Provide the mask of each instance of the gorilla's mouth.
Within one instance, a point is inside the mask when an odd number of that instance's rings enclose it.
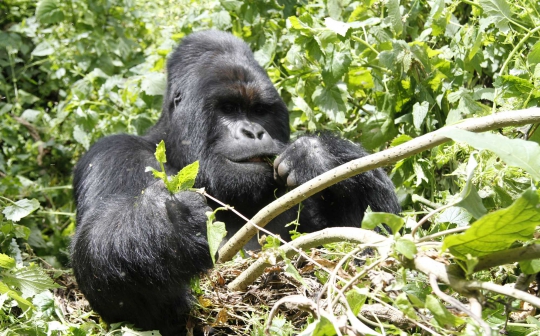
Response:
[[[241,163],[266,163],[270,165],[273,165],[273,158],[276,156],[271,156],[263,155],[261,156],[256,156],[250,157],[243,159],[237,160],[234,162]]]

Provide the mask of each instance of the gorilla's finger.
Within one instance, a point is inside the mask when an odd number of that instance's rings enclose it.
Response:
[[[298,182],[297,181],[295,172],[293,171],[288,175],[286,185],[289,187],[293,187],[293,188],[298,186]]]

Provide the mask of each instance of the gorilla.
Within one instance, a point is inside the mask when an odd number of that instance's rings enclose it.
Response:
[[[264,70],[256,61],[247,44],[227,33],[216,31],[203,31],[186,36],[170,56],[167,65],[167,86],[161,117],[144,137],[124,134],[108,136],[96,142],[77,164],[74,170],[74,195],[77,206],[77,229],[71,245],[73,270],[79,286],[93,308],[107,322],[129,321],[143,330],[159,329],[162,334],[178,334],[178,328],[193,302],[190,292],[190,281],[213,266],[206,238],[206,212],[218,206],[197,193],[185,191],[172,195],[161,182],[144,169],[149,166],[159,169],[154,153],[158,143],[163,139],[167,147],[166,173],[171,175],[198,159],[201,164],[195,187],[205,187],[207,192],[249,217],[291,188],[301,184],[334,167],[367,155],[363,147],[328,133],[305,135],[290,143],[289,117],[287,108]],[[310,232],[333,226],[359,226],[367,206],[376,211],[396,213],[400,211],[393,185],[383,170],[377,169],[345,180],[305,200],[300,215],[300,231]],[[291,209],[273,220],[266,228],[290,240],[289,229],[284,225],[296,219],[298,209]],[[230,212],[222,211],[217,214],[217,219],[226,223],[229,239],[245,222]],[[246,247],[256,250],[258,243],[254,238]]]

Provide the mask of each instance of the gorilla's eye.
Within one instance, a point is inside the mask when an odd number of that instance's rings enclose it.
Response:
[[[231,102],[226,102],[222,104],[221,107],[222,112],[223,112],[227,114],[231,114],[237,111],[237,105]]]
[[[272,109],[272,107],[268,105],[264,104],[256,104],[251,108],[251,112],[255,115],[264,115],[271,111]]]

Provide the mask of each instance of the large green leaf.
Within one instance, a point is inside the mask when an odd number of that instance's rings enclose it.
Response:
[[[15,300],[20,308],[24,311],[25,311],[29,308],[34,308],[34,307],[31,302],[21,297],[18,293],[13,290],[10,289],[5,283],[1,282],[0,283],[0,294],[6,294],[11,298]]]
[[[12,205],[6,207],[2,212],[6,217],[9,220],[16,222],[25,217],[39,208],[40,204],[38,200],[34,199],[28,200],[30,199],[23,199],[16,202]]]
[[[484,133],[479,134],[455,128],[449,128],[440,130],[443,135],[456,141],[465,142],[477,149],[487,149],[494,152],[507,164],[521,168],[528,172],[535,180],[540,180],[540,147],[537,143],[518,139],[510,139],[498,134]]]
[[[484,14],[491,19],[492,19],[494,24],[503,32],[508,32],[509,28],[509,23],[511,20],[513,14],[509,5],[505,0],[479,0],[480,5],[484,11]]]
[[[6,284],[20,289],[23,297],[27,298],[48,289],[59,288],[60,286],[54,283],[52,279],[47,275],[45,273],[42,268],[41,268],[36,265],[30,265],[30,266],[10,271],[3,274],[3,279]]]
[[[396,37],[399,37],[403,31],[403,23],[400,11],[400,4],[399,0],[389,0],[387,5],[388,7],[388,15],[391,21],[393,30],[396,34]]]
[[[64,15],[63,11],[59,7],[58,0],[40,0],[37,5],[35,15],[38,20],[43,23],[54,23],[62,21],[64,19]]]
[[[527,241],[531,239],[535,229],[540,223],[540,213],[538,192],[533,190],[527,190],[524,194],[513,203],[510,207],[487,214],[471,225],[469,229],[462,234],[445,237],[442,249],[444,250],[448,248],[454,256],[465,260],[469,254],[474,257],[483,256],[498,251],[504,250],[508,248],[517,240]]]
[[[343,123],[346,121],[345,116],[345,112],[347,109],[347,89],[344,83],[339,83],[329,88],[318,87],[313,94],[314,103],[318,105],[319,109],[326,114],[329,119],[338,123]]]

